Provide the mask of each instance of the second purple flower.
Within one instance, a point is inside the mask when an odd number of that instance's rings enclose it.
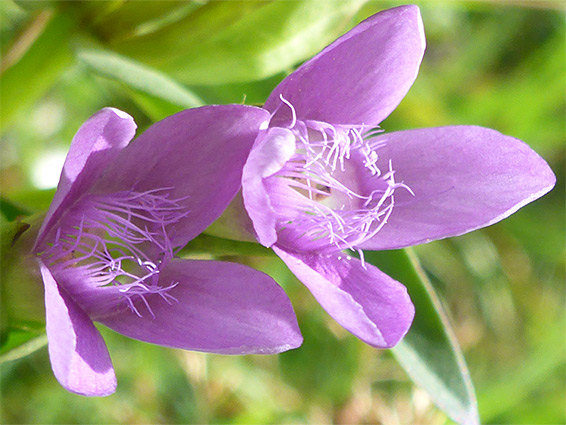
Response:
[[[377,127],[400,102],[415,80],[425,49],[425,38],[419,10],[416,6],[404,6],[381,12],[367,19],[330,45],[283,80],[270,95],[263,107],[272,115],[269,127],[260,132],[243,172],[243,202],[252,223],[241,223],[255,235],[260,243],[273,249],[334,319],[359,338],[376,347],[392,347],[405,335],[413,320],[414,308],[404,286],[363,260],[363,250],[396,249],[462,234],[497,222],[549,191],[555,183],[555,177],[545,161],[521,141],[486,128],[463,126],[422,129],[383,134]],[[361,261],[342,253],[346,249],[359,251]]]

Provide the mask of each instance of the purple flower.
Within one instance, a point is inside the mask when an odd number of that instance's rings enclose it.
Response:
[[[282,81],[269,96],[264,107],[272,116],[269,127],[260,133],[243,171],[243,201],[258,241],[275,251],[335,320],[362,340],[376,347],[392,347],[407,333],[414,316],[414,309],[404,286],[370,264],[364,264],[362,249],[379,250],[400,248],[462,234],[497,222],[549,191],[555,183],[555,177],[546,162],[521,141],[482,127],[460,126],[411,130],[384,134],[376,127],[399,103],[415,80],[425,49],[425,39],[419,9],[415,6],[402,6],[373,15],[337,40]],[[346,249],[359,251],[361,261],[343,253]]]
[[[34,251],[39,262],[45,288],[46,326],[50,359],[55,376],[68,391],[91,396],[103,396],[115,392],[116,380],[106,345],[92,321],[97,321],[128,337],[170,347],[227,354],[275,353],[299,346],[302,340],[290,302],[280,287],[267,275],[241,265],[223,262],[174,259],[174,254],[218,217],[239,189],[242,169],[259,127],[270,118],[263,109],[239,105],[206,107],[184,111],[158,122],[131,143],[136,127],[132,117],[115,109],[103,109],[88,120],[75,135],[65,163],[58,189],[38,235]]]

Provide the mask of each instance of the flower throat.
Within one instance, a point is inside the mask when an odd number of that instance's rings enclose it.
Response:
[[[88,196],[80,200],[64,218],[63,225],[57,229],[46,249],[39,254],[56,276],[58,272],[65,272],[79,269],[87,275],[90,283],[98,287],[119,287],[118,292],[123,295],[130,309],[141,318],[141,314],[134,301],[141,300],[149,312],[154,317],[153,313],[145,297],[151,294],[158,294],[169,304],[176,299],[167,292],[178,284],[172,281],[164,287],[159,284],[160,268],[173,257],[175,248],[171,244],[168,228],[189,213],[186,209],[179,204],[182,199],[172,200],[168,198],[169,187],[144,192],[124,191],[108,194]]]
[[[292,206],[276,206],[279,215],[278,230],[279,240],[286,241],[290,244],[299,237],[302,249],[355,250],[355,246],[375,236],[386,223],[394,208],[394,194],[396,189],[403,188],[414,194],[406,184],[395,182],[393,164],[388,160],[386,172],[378,167],[378,149],[385,145],[385,141],[371,140],[382,131],[376,128],[367,131],[361,126],[332,125],[328,123],[312,120],[298,121],[293,106],[282,97],[281,101],[292,110],[292,119],[288,128],[295,137],[296,152],[278,172],[268,178],[283,179],[286,186],[301,194],[300,200],[295,199]]]

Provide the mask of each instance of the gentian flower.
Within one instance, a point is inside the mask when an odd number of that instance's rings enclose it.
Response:
[[[333,318],[346,329],[370,345],[383,348],[393,346],[407,333],[414,316],[414,308],[404,286],[363,260],[363,249],[378,250],[397,249],[465,233],[497,222],[549,191],[555,183],[555,177],[545,161],[521,141],[490,129],[472,126],[441,127],[382,133],[378,126],[396,107],[415,80],[425,49],[424,30],[417,6],[404,6],[381,12],[369,18],[338,39],[283,80],[270,95],[263,108],[272,115],[268,129],[260,131],[243,172],[243,201],[251,222],[243,225],[253,232],[261,244],[272,248]],[[359,251],[360,259],[343,254],[344,249]]]
[[[119,110],[108,108],[101,110],[84,123],[73,139],[54,199],[39,231],[34,250],[45,286],[46,327],[50,360],[56,378],[69,391],[88,396],[104,396],[115,391],[116,379],[107,348],[93,320],[129,337],[163,346],[226,354],[275,353],[297,347],[302,341],[291,304],[281,288],[267,275],[242,265],[223,262],[174,259],[175,251],[199,234],[220,215],[239,189],[242,169],[259,127],[270,117],[263,109],[238,105],[226,105],[186,110],[156,123],[130,144],[137,128],[132,118]]]

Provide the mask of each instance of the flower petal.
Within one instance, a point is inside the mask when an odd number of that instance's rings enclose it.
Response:
[[[244,167],[242,181],[242,191],[245,207],[253,223],[259,242],[265,246],[269,247],[277,241],[276,227],[276,216],[262,179],[279,171],[295,152],[295,137],[289,130],[281,128],[271,128],[258,145],[254,147]]]
[[[338,39],[300,67],[281,82],[271,94],[265,105],[266,110],[273,111],[282,106],[274,120],[275,124],[290,118],[289,109],[281,103],[281,95],[294,106],[299,120],[311,119],[336,124],[358,124],[377,125],[394,110],[408,91],[415,79],[425,50],[424,32],[419,10],[417,6],[403,6],[381,12],[369,18]]]
[[[48,349],[53,371],[60,384],[69,391],[86,396],[106,396],[112,394],[116,388],[116,380],[110,357],[102,337],[89,318],[58,285],[47,267],[39,261],[45,288],[46,326],[48,341]]]
[[[376,151],[385,165],[390,159],[395,175],[395,181],[404,183],[414,192],[414,196],[401,188],[395,191],[395,205],[387,223],[375,237],[360,246],[365,249],[394,249],[458,235],[496,223],[549,191],[555,185],[555,176],[545,161],[522,141],[487,128],[468,126],[455,126],[412,130],[386,134],[376,139],[376,143],[386,140],[386,145]],[[365,191],[372,191],[370,186]]]
[[[240,188],[242,169],[259,130],[269,119],[269,114],[263,109],[241,105],[215,105],[183,111],[158,122],[150,127],[119,155],[96,187],[96,191],[103,193],[124,190],[146,191],[169,188],[169,199],[180,199],[179,203],[191,212],[185,217],[167,230],[173,239],[173,246],[182,246],[199,234],[218,217],[227,206]]]
[[[331,255],[319,255],[312,253],[287,252],[274,245],[273,250],[286,264],[299,280],[303,282],[321,305],[340,325],[370,345],[380,348],[392,347],[408,332],[414,316],[414,309],[405,287],[370,264],[362,265],[359,260],[339,253]]]
[[[166,293],[177,300],[168,303],[158,295],[146,296],[154,318],[143,303],[135,299],[142,318],[128,310],[113,313],[96,319],[117,332],[132,338],[161,345],[192,350],[228,354],[265,354],[282,352],[297,347],[303,342],[291,304],[282,289],[267,275],[240,264],[212,261],[172,260],[161,272],[160,285],[178,284]]]
[[[36,246],[38,246],[42,238],[48,231],[50,227],[59,217],[57,212],[69,207],[76,199],[86,192],[94,182],[102,173],[108,163],[125,147],[135,134],[136,125],[132,117],[122,111],[112,108],[104,108],[89,118],[80,128],[73,139],[63,167],[58,187],[38,235]]]

